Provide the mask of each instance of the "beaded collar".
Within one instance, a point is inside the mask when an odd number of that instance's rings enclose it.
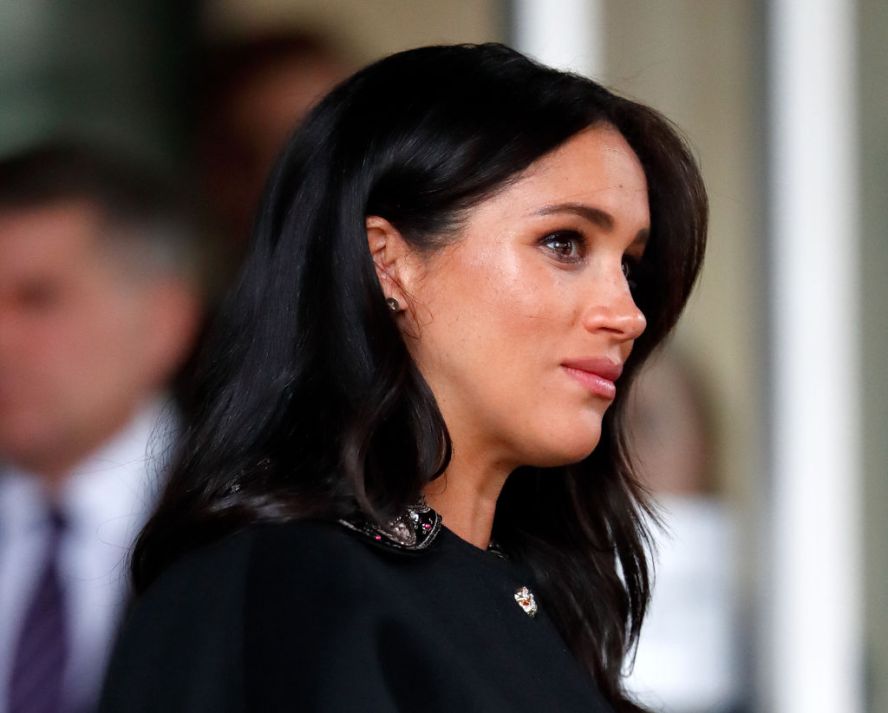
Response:
[[[384,525],[380,525],[359,514],[337,520],[341,525],[364,536],[374,544],[386,548],[404,552],[420,552],[427,549],[436,540],[442,529],[442,517],[423,501],[418,504],[407,508],[405,512],[389,521]],[[533,619],[539,609],[533,592],[526,586],[521,586],[513,593],[513,599],[526,615]],[[487,549],[488,553],[502,559],[509,559],[495,541],[491,541]]]
[[[404,552],[417,552],[425,550],[437,539],[442,527],[442,517],[423,501],[413,506],[409,506],[404,513],[389,521],[384,527],[359,514],[337,520],[341,525],[366,537],[376,544]],[[501,559],[509,559],[496,541],[492,539],[486,551]]]
[[[406,512],[394,518],[382,526],[359,514],[346,518],[339,519],[340,524],[369,538],[374,542],[401,551],[415,552],[425,550],[434,542],[441,530],[442,519],[439,514],[423,502],[407,508]]]

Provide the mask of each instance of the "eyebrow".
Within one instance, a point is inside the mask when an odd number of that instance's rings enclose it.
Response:
[[[607,231],[614,230],[615,221],[612,215],[606,211],[596,207],[581,203],[568,202],[546,206],[536,212],[537,215],[549,215],[561,213],[570,213],[581,217]],[[649,237],[650,229],[644,228],[639,230],[630,247],[638,245],[645,246]]]

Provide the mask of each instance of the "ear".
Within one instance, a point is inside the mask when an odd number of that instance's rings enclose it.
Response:
[[[367,216],[365,223],[369,250],[375,266],[377,276],[385,298],[394,298],[402,308],[407,308],[411,283],[414,277],[414,266],[413,251],[396,227],[384,218],[377,216]]]

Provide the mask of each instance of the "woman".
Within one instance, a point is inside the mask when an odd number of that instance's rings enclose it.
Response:
[[[273,176],[245,268],[207,347],[198,384],[202,411],[190,426],[162,504],[140,539],[133,562],[138,603],[119,644],[105,693],[103,712],[140,711],[628,711],[639,710],[623,692],[620,669],[638,634],[648,596],[644,495],[634,479],[620,416],[632,374],[675,323],[699,271],[705,238],[706,200],[699,172],[683,143],[662,117],[583,78],[544,68],[502,45],[425,47],[388,57],[356,74],[324,99],[289,143]]]

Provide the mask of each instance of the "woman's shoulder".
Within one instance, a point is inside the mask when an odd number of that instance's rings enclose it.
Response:
[[[165,570],[143,595],[142,599],[174,599],[208,589],[218,595],[221,588],[240,588],[247,581],[268,572],[281,584],[283,573],[294,572],[304,581],[308,577],[324,580],[340,577],[356,567],[371,566],[376,557],[385,555],[366,543],[357,535],[338,523],[316,520],[295,520],[286,522],[254,524],[231,533],[218,540],[195,549],[183,555]]]
[[[145,633],[179,627],[192,630],[200,628],[221,632],[232,627],[217,628],[218,621],[234,622],[251,601],[265,596],[268,590],[279,592],[284,596],[306,596],[317,590],[351,589],[350,582],[362,579],[375,568],[374,560],[385,553],[376,553],[356,535],[337,523],[312,520],[301,520],[280,523],[251,525],[184,554],[166,568],[134,602],[127,618],[127,628]]]
[[[424,560],[436,559],[432,551],[410,552],[374,538],[370,535],[341,522],[304,519],[251,525],[185,554],[165,570],[140,598],[137,609],[168,610],[171,605],[183,612],[194,606],[202,618],[208,614],[207,602],[210,597],[217,607],[241,607],[262,599],[283,597],[289,601],[306,600],[314,607],[320,604],[348,604],[357,597],[365,601],[371,590],[384,596],[384,591],[393,587],[392,578],[412,577],[411,570],[425,567]]]
[[[247,598],[252,601],[274,602],[280,599],[283,608],[296,612],[299,604],[314,611],[339,611],[343,608],[350,609],[359,603],[365,611],[372,601],[384,601],[389,591],[403,578],[416,576],[410,572],[418,565],[422,568],[425,557],[417,557],[376,540],[371,536],[338,522],[302,520],[294,522],[254,527],[245,536],[251,540],[247,576]]]
[[[354,609],[361,586],[377,555],[339,524],[315,521],[296,521],[278,524],[252,525],[186,553],[164,570],[131,607],[120,634],[106,682],[102,713],[154,711],[241,711],[244,704],[244,659],[267,660],[260,652],[289,650],[294,641],[310,641],[311,621],[331,632],[340,612]]]

